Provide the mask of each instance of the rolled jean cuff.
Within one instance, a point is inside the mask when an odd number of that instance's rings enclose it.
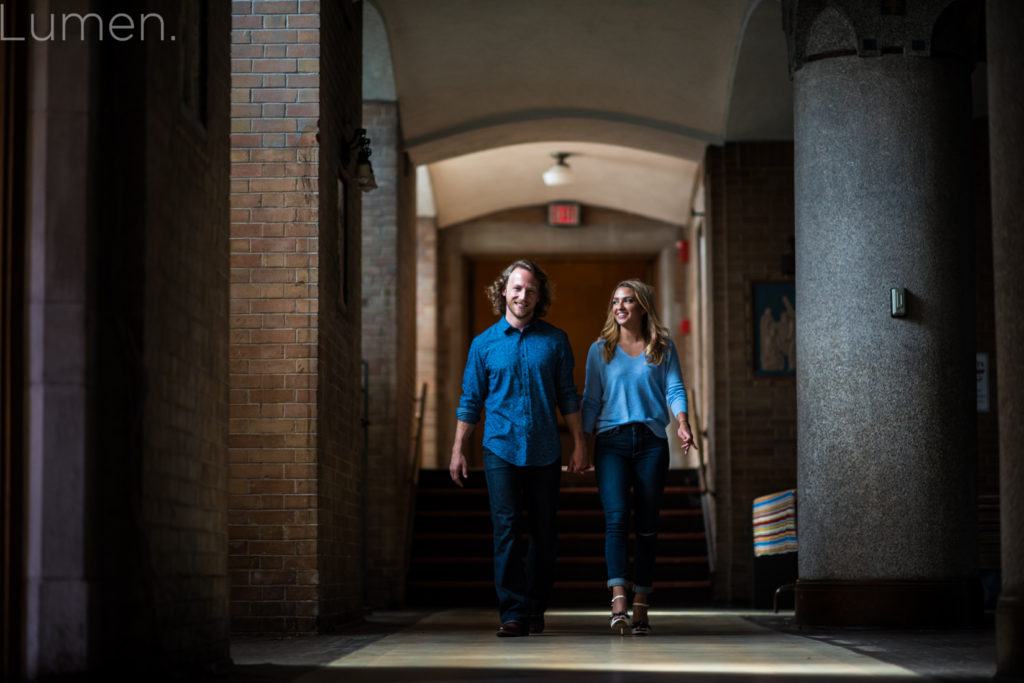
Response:
[[[640,586],[634,585],[633,590],[634,593],[640,595],[648,595],[654,592],[653,586]]]
[[[607,580],[607,587],[611,588],[615,586],[629,586],[629,581],[624,578],[615,578]]]

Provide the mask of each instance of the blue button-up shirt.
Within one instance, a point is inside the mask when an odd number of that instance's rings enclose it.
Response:
[[[485,409],[483,446],[499,457],[515,465],[541,466],[551,464],[562,457],[555,405],[564,416],[580,411],[580,398],[573,380],[574,358],[566,333],[541,319],[534,319],[521,332],[503,318],[472,340],[464,375],[462,394],[457,412],[457,419],[475,425]]]

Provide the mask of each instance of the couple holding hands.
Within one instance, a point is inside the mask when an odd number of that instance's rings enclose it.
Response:
[[[676,350],[653,306],[653,289],[639,280],[625,280],[614,287],[602,333],[589,349],[582,404],[573,381],[574,358],[566,333],[543,320],[552,302],[552,288],[543,269],[527,259],[511,263],[486,291],[500,320],[472,340],[465,370],[449,472],[459,487],[468,473],[467,453],[472,432],[484,411],[483,457],[494,537],[494,568],[501,623],[497,637],[523,636],[544,631],[544,617],[554,582],[556,554],[556,513],[562,467],[556,408],[562,414],[575,442],[567,472],[583,473],[593,466],[605,517],[605,554],[611,601],[611,629],[645,636],[651,629],[647,602],[652,591],[660,504],[669,463],[669,447],[665,432],[671,415],[676,415],[683,453],[695,445],[687,417],[686,393]],[[631,492],[632,488],[636,533],[633,570],[630,574],[628,545]],[[523,552],[524,523],[529,525],[529,547]],[[627,588],[633,589],[632,605],[628,604]]]

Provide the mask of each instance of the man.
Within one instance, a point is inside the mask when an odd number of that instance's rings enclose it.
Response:
[[[566,333],[542,320],[552,302],[551,287],[545,273],[533,262],[521,259],[510,265],[488,289],[495,314],[504,316],[472,341],[465,370],[449,476],[460,488],[468,473],[466,453],[471,435],[483,409],[486,413],[483,442],[484,462],[494,536],[494,567],[501,622],[497,637],[515,637],[543,631],[545,613],[555,574],[556,511],[561,473],[561,448],[555,409],[557,404],[572,434],[575,445],[567,471],[580,474],[588,468],[580,411],[580,398],[573,381],[574,358]],[[526,508],[530,537],[525,566],[522,559],[522,509]]]

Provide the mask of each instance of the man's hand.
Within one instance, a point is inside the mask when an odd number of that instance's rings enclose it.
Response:
[[[450,462],[449,469],[450,475],[453,482],[460,487],[464,486],[462,480],[468,478],[468,462],[461,450],[453,450]]]
[[[470,437],[474,428],[474,424],[464,422],[460,420],[456,424],[456,434],[452,449],[452,453],[449,468],[450,476],[453,482],[461,488],[463,485],[462,480],[468,478],[468,462],[465,456],[466,449],[469,448]]]
[[[584,473],[590,466],[587,444],[582,427],[581,413],[579,411],[563,416],[570,431],[573,436],[573,453],[566,470],[571,473]]]
[[[585,444],[581,439],[574,447],[570,461],[567,467],[567,472],[581,474],[587,471],[590,466],[587,449]]]

